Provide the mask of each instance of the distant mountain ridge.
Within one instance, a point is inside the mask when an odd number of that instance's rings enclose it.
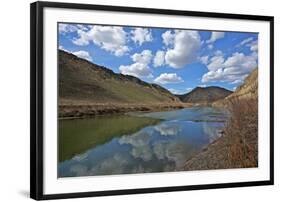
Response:
[[[59,102],[70,101],[74,103],[80,102],[99,103],[139,103],[143,104],[148,103],[177,103],[181,101],[174,95],[164,88],[156,84],[151,84],[141,80],[133,76],[126,75],[115,73],[109,69],[92,63],[62,50],[59,50]]]
[[[210,103],[224,98],[228,96],[233,92],[231,91],[221,87],[211,86],[207,87],[198,87],[194,88],[191,92],[181,95],[177,95],[182,102],[191,103]]]

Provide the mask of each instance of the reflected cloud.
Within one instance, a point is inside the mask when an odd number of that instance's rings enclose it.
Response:
[[[117,174],[124,173],[125,171],[126,166],[129,162],[128,163],[128,158],[122,154],[116,153],[118,154],[115,154],[110,158],[105,159],[97,165],[92,168],[91,169],[90,171],[91,175],[95,175],[108,174]]]
[[[180,126],[177,124],[178,125],[174,124],[161,124],[156,126],[153,128],[161,134],[161,135],[166,136],[170,136],[177,135],[181,130]]]
[[[87,153],[77,155],[73,157],[73,160],[77,161],[81,161],[87,158],[88,156],[88,152],[85,152]]]
[[[140,158],[145,161],[150,161],[152,158],[152,152],[150,146],[150,136],[146,131],[142,131],[142,130],[130,136],[124,136],[119,139],[119,141],[120,145],[127,144],[131,145],[132,146],[131,155],[136,158]]]
[[[171,163],[167,165],[163,169],[167,171],[171,171],[173,170],[182,168],[187,159],[192,148],[191,144],[180,139],[168,140],[170,141],[164,139],[162,140],[157,139],[153,140],[150,134],[148,134],[146,130],[142,130],[130,136],[124,136],[119,139],[119,144],[129,144],[131,147],[130,154],[135,158],[140,158],[145,162],[152,161],[156,163],[160,164],[160,162],[167,161]],[[154,131],[164,136],[175,135],[179,134],[181,130],[178,125],[170,124],[160,124],[160,125],[153,127]]]
[[[193,148],[189,144],[185,142],[181,142],[180,140],[175,140],[177,141],[169,142],[163,141],[155,143],[153,150],[156,157],[160,160],[166,159],[169,161],[174,163],[174,165],[172,169],[170,165],[164,169],[167,170],[179,170],[184,167],[183,166],[189,157],[192,152]]]
[[[88,171],[88,169],[86,165],[80,164],[75,164],[70,167],[70,172],[75,174],[73,175],[75,176],[83,176],[87,175]]]
[[[75,176],[82,176],[99,175],[114,174],[118,174],[125,173],[125,169],[127,164],[128,164],[128,159],[122,154],[114,154],[113,156],[105,159],[98,163],[99,164],[94,164],[94,166],[81,164],[74,164],[70,166],[70,172]]]
[[[209,143],[212,143],[213,142],[220,137],[221,137],[221,132],[220,134],[221,129],[221,125],[223,124],[219,124],[220,127],[218,127],[218,124],[203,123],[202,125],[204,133],[207,135],[208,135],[209,141]]]
[[[214,141],[221,136],[219,132],[224,124],[223,123],[207,122],[196,122],[186,121],[181,113],[182,120],[171,120],[165,121],[155,126],[148,126],[133,134],[115,138],[104,144],[87,151],[83,154],[77,155],[70,160],[60,163],[59,168],[59,173],[60,177],[65,176],[84,176],[105,175],[118,174],[141,173],[157,172],[174,171],[178,171],[182,170],[187,160],[204,146]],[[203,112],[208,111],[208,109],[204,109]],[[198,109],[193,109],[192,113]],[[187,114],[192,112],[186,111]]]

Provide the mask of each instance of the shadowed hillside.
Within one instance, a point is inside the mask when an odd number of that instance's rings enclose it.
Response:
[[[197,87],[190,92],[183,95],[177,95],[180,99],[182,102],[193,103],[207,103],[214,102],[214,101],[222,99],[226,97],[232,93],[233,92],[226,89],[219,87],[211,86],[209,87],[204,87],[206,88],[201,87]]]

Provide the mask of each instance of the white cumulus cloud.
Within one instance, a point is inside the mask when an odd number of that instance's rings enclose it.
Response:
[[[61,45],[59,45],[59,50],[62,50],[66,52],[70,52],[71,54],[71,51],[69,51],[66,49]]]
[[[177,83],[183,82],[183,79],[175,73],[163,73],[155,79],[154,82],[161,84]]]
[[[75,51],[70,51],[66,49],[61,45],[59,45],[59,49],[64,51],[75,55],[80,58],[85,59],[91,62],[92,62],[92,58],[90,54],[89,53],[89,52],[83,50]]]
[[[246,55],[243,53],[236,52],[231,56],[225,59],[222,55],[217,55],[213,56],[210,60],[210,62],[207,66],[207,67],[209,71],[205,74],[203,75],[202,80],[203,83],[210,82],[227,82],[235,84],[241,83],[253,69],[257,67],[257,59],[256,54]]]
[[[92,61],[92,57],[90,56],[89,52],[81,50],[80,51],[70,52],[73,54],[77,56],[78,57],[88,60],[88,61]]]
[[[74,25],[71,24],[59,23],[58,30],[59,28],[59,33],[61,33],[74,32],[78,30],[78,27]]]
[[[208,49],[212,50],[214,48],[213,44],[208,44],[207,48],[208,46]]]
[[[149,64],[152,58],[152,56],[153,56],[151,51],[149,50],[144,50],[140,53],[136,53],[133,55],[131,57],[134,62],[145,64]]]
[[[122,27],[112,26],[92,26],[91,29],[87,30],[80,29],[77,31],[78,37],[73,40],[73,43],[80,46],[88,45],[91,41],[92,42],[103,49],[117,56],[121,56],[128,52],[129,50],[128,46],[126,44],[127,38],[127,34],[123,29]]]
[[[153,63],[154,67],[158,67],[164,65],[165,61],[165,52],[160,50],[158,50],[155,55],[154,60],[153,58]]]
[[[253,37],[248,37],[250,38],[244,39],[244,40],[240,42],[241,47],[242,46],[252,41],[253,39]]]
[[[169,30],[165,32],[162,34],[163,43],[167,46],[172,45],[174,40],[174,35],[171,30]]]
[[[250,47],[250,50],[254,52],[258,52],[258,41],[256,40],[257,41],[252,41],[252,42],[246,45],[246,46]]]
[[[201,42],[199,33],[197,31],[177,30],[173,33],[169,33],[169,40],[165,42],[164,40],[164,43],[172,44],[173,48],[169,48],[166,53],[165,56],[165,60],[166,64],[167,64],[174,68],[182,68],[184,65],[189,64],[195,61],[197,57],[198,50],[200,49]]]
[[[167,89],[173,94],[177,94],[180,95],[181,94],[185,94],[191,91],[193,88],[187,87],[189,88],[177,89],[171,88]]]
[[[223,65],[224,61],[224,57],[221,55],[216,55],[214,56],[210,59],[209,65],[208,63],[207,67],[209,71],[215,71],[220,68],[223,67],[224,63]]]
[[[209,60],[209,56],[208,55],[206,56],[201,56],[199,59],[201,63],[206,65],[207,63],[208,65]]]
[[[212,32],[210,39],[206,41],[208,43],[212,43],[218,40],[219,39],[223,38],[225,34],[224,32]]]
[[[150,30],[146,28],[136,28],[132,31],[131,32],[132,36],[132,40],[136,43],[139,43],[137,44],[141,45],[145,42],[151,42],[153,39],[152,34]]]
[[[79,24],[63,23],[59,23],[58,28],[59,33],[62,34],[74,32],[78,32],[76,31],[81,30],[85,31],[89,30],[91,26],[87,25]]]
[[[152,74],[152,72],[149,66],[148,66],[153,56],[150,50],[144,50],[140,53],[136,53],[133,55],[131,57],[134,63],[130,65],[121,65],[119,68],[120,72],[125,75],[130,75],[141,78],[149,78],[153,77]]]

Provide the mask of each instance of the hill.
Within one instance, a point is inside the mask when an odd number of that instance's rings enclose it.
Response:
[[[142,103],[169,102],[177,102],[180,100],[167,90],[156,84],[151,84],[143,81],[135,77],[127,75],[118,74],[106,68],[89,62],[74,55],[61,50],[59,52],[59,93],[60,101],[66,100],[79,101],[87,101],[97,103],[111,102],[116,103],[134,103],[138,102]]]
[[[236,100],[247,99],[257,99],[258,95],[258,68],[256,68],[248,76],[245,80],[243,84],[237,88],[234,92],[225,98],[226,99],[219,100],[213,103],[214,106],[219,106],[217,107],[225,106]]]
[[[240,86],[236,89],[234,93],[227,97],[226,99],[230,99],[236,97],[242,98],[246,98],[248,97],[250,98],[257,97],[258,93],[258,69],[256,68],[245,80],[243,85]]]
[[[197,87],[195,88],[190,92],[183,95],[177,95],[180,99],[182,102],[191,103],[208,103],[216,101],[224,98],[230,95],[233,92],[226,89],[219,87],[211,86],[209,87],[204,87],[206,88],[201,87]]]
[[[85,60],[65,51],[59,50],[59,117],[77,117],[108,113],[115,113],[131,111],[142,111],[154,109],[173,108],[182,108],[182,103],[177,97],[164,88],[156,84],[151,84],[132,76],[115,73],[111,70],[102,66],[97,65]]]

